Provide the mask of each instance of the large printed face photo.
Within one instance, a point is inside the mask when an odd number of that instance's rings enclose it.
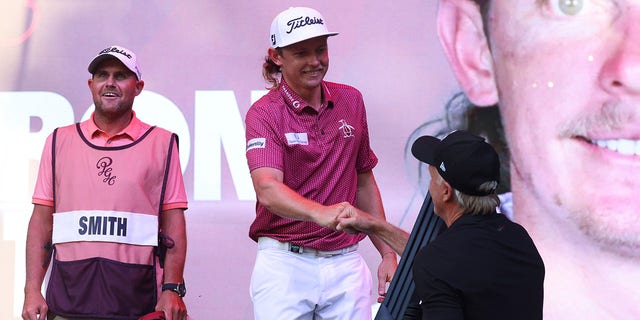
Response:
[[[362,92],[366,106],[371,146],[380,162],[374,169],[388,221],[410,232],[428,188],[428,173],[406,150],[419,135],[442,135],[454,129],[481,127],[490,140],[504,142],[506,180],[502,190],[513,202],[511,217],[529,231],[546,265],[544,319],[637,319],[640,315],[640,265],[640,156],[640,0],[413,0],[404,2],[331,0],[303,4],[321,11],[330,29],[340,33],[326,40],[331,65],[323,79],[352,85]],[[32,208],[31,200],[44,141],[54,128],[86,120],[94,109],[87,65],[102,48],[118,44],[135,51],[144,76],[144,89],[135,97],[133,109],[142,121],[176,132],[189,207],[186,212],[188,247],[185,275],[188,292],[184,299],[192,319],[253,319],[249,285],[257,245],[247,235],[255,214],[256,199],[245,157],[244,117],[250,105],[266,93],[261,68],[270,45],[269,28],[274,15],[299,2],[272,2],[205,0],[179,2],[162,0],[105,2],[96,0],[72,1],[11,0],[0,4],[0,143],[4,151],[0,159],[0,282],[9,286],[0,295],[0,319],[19,319],[24,297],[26,230]],[[451,116],[448,103],[453,96],[474,104],[465,120]],[[381,257],[367,238],[358,249],[373,272],[377,269]],[[490,120],[476,115],[494,109]],[[378,292],[372,292],[371,305],[375,307]]]
[[[529,1],[495,1],[490,13],[490,35],[496,82],[499,92],[499,100],[512,156],[514,189],[521,188],[527,192],[527,198],[536,199],[544,212],[560,213],[556,219],[570,219],[588,237],[606,250],[619,251],[638,257],[640,243],[639,198],[635,196],[640,190],[640,180],[636,179],[640,173],[640,143],[640,111],[637,107],[640,100],[640,43],[640,26],[634,18],[638,17],[637,8],[629,9],[614,1],[597,1],[575,0],[539,4]]]
[[[530,232],[547,266],[545,282],[545,318],[562,318],[632,318],[640,313],[637,303],[640,296],[630,283],[639,278],[637,261],[640,257],[640,199],[636,196],[640,188],[640,141],[640,42],[640,1],[580,0],[514,1],[506,0],[484,1],[483,10],[471,1],[443,0],[440,7],[439,34],[458,80],[471,102],[481,106],[498,104],[510,158],[511,189],[513,194],[513,217]],[[613,273],[614,267],[623,273]]]

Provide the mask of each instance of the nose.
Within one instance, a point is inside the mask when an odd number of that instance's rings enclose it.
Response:
[[[115,77],[115,75],[109,75],[106,80],[105,83],[105,85],[110,87],[114,87],[116,82]]]
[[[308,64],[312,66],[316,66],[320,64],[321,56],[318,54],[312,54],[309,59]]]
[[[633,5],[634,7],[622,13],[616,22],[611,27],[615,28],[617,33],[615,41],[604,43],[612,46],[612,53],[603,66],[600,79],[602,86],[608,91],[615,94],[627,94],[640,96],[640,5]]]

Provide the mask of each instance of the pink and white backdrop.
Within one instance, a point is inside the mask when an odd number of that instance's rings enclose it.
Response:
[[[186,214],[189,246],[185,274],[188,292],[185,299],[193,319],[253,319],[248,286],[257,245],[246,236],[253,217],[255,199],[244,155],[244,115],[251,103],[265,91],[260,67],[269,43],[269,26],[274,15],[290,6],[311,6],[322,12],[329,28],[341,33],[329,40],[331,63],[326,79],[353,85],[362,91],[367,107],[372,145],[380,160],[375,172],[389,221],[411,231],[422,197],[418,195],[417,162],[405,154],[405,145],[413,130],[428,120],[441,116],[445,102],[458,90],[435,35],[435,1],[300,1],[198,0],[182,1],[160,0],[135,1],[59,0],[7,0],[0,3],[0,228],[0,319],[19,319],[23,296],[26,229],[32,207],[30,202],[42,147],[46,136],[55,128],[85,119],[93,107],[87,84],[87,63],[101,49],[115,43],[137,52],[146,86],[133,107],[144,121],[165,127],[179,134],[181,158],[190,207]],[[368,239],[360,248],[374,274],[380,258]]]

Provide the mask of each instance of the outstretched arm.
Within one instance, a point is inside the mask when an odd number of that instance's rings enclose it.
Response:
[[[361,232],[370,235],[375,235],[389,246],[400,255],[402,255],[409,238],[409,233],[401,229],[386,221],[371,215],[356,208],[350,207],[345,210],[338,218],[339,221],[337,229],[349,233],[354,233]]]
[[[312,200],[305,198],[293,190],[283,183],[283,173],[277,169],[265,167],[253,170],[251,173],[253,183],[259,203],[264,206],[271,212],[280,216],[297,220],[310,221],[315,223],[321,226],[330,228],[335,230],[337,223],[337,216],[350,204],[346,202],[326,206]]]
[[[380,193],[372,171],[369,171],[358,175],[358,189],[357,194],[356,207],[368,213],[372,216],[382,221],[386,222],[385,214]],[[397,259],[394,250],[384,240],[374,233],[369,233],[368,235],[374,245],[380,253],[382,260],[378,268],[378,291],[380,296],[377,301],[381,302],[386,294],[387,283],[390,283],[397,267]]]

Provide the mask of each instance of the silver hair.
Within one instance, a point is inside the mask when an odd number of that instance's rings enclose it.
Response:
[[[498,196],[495,192],[498,182],[496,181],[489,181],[479,185],[479,191],[488,192],[492,192],[488,195],[484,196],[477,196],[465,194],[456,189],[453,188],[454,192],[454,197],[459,206],[463,208],[465,214],[476,215],[487,215],[496,212],[496,208],[500,206],[500,200]],[[437,177],[437,183],[440,184],[445,180],[439,174]]]

